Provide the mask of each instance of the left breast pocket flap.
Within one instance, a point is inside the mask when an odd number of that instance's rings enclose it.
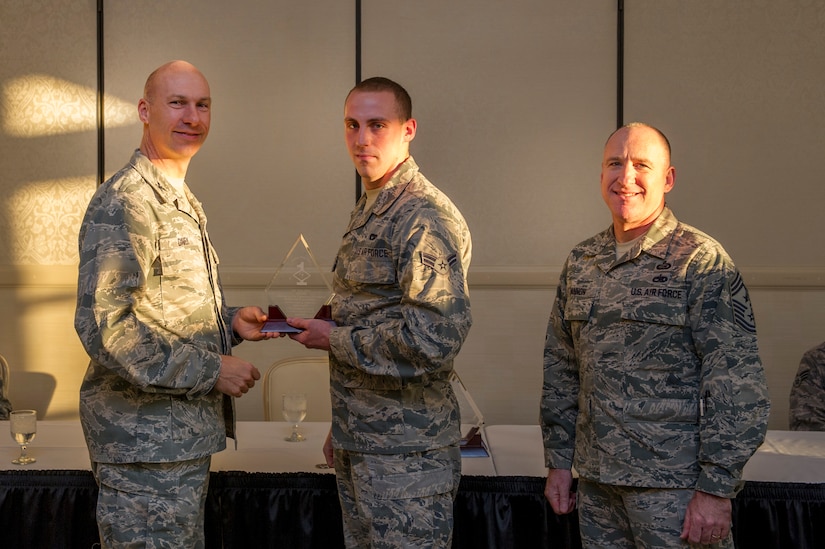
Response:
[[[164,237],[160,239],[160,260],[161,274],[166,277],[174,277],[184,273],[190,273],[194,267],[203,265],[204,259],[200,239],[185,235]]]
[[[593,299],[588,297],[570,296],[565,304],[564,315],[566,321],[587,321],[590,317],[593,306]]]
[[[673,288],[655,288],[631,288],[633,293],[622,300],[622,318],[633,321],[674,326],[684,326],[687,318],[687,290],[679,287]]]

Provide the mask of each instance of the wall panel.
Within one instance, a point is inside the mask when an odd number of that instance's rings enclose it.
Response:
[[[22,3],[15,0],[0,0],[0,197],[0,348],[11,367],[10,396],[14,407],[36,407],[41,417],[76,417],[78,393],[86,358],[75,336],[71,318],[75,297],[73,286],[76,279],[77,235],[82,211],[95,187],[96,157],[95,105],[96,65],[96,0],[46,0]],[[55,389],[49,404],[37,398],[41,384]],[[39,284],[22,287],[33,273],[41,276]],[[49,284],[42,281],[44,272],[56,275]]]
[[[676,186],[667,198],[679,218],[702,229],[718,239],[730,253],[751,288],[762,357],[767,372],[772,401],[771,428],[787,428],[788,392],[803,352],[825,338],[825,308],[821,307],[825,278],[825,217],[820,213],[825,202],[825,186],[819,183],[821,158],[825,147],[825,111],[822,107],[822,90],[825,84],[825,3],[793,0],[761,0],[726,2],[707,0],[625,0],[626,41],[625,121],[640,120],[656,125],[668,135],[673,147],[673,162],[677,170]],[[764,283],[765,276],[773,280],[772,287],[754,290]]]
[[[465,0],[363,0],[363,77],[384,73],[410,89],[420,130],[411,148],[424,173],[451,196],[466,215],[475,239],[470,279],[475,323],[456,366],[490,423],[534,423],[537,419],[544,329],[559,270],[570,247],[610,223],[597,189],[602,145],[615,123],[616,2]],[[751,289],[774,407],[771,428],[786,426],[788,389],[802,352],[822,339],[825,275],[820,206],[825,196],[814,165],[825,141],[819,95],[824,82],[822,2],[626,0],[625,119],[643,119],[663,127],[674,142],[678,181],[670,200],[679,216],[722,240],[740,267]],[[263,286],[299,231],[304,231],[321,263],[330,265],[354,199],[354,174],[342,140],[342,103],[355,78],[355,2],[219,1],[105,0],[106,171],[119,170],[141,139],[135,108],[148,72],[171,58],[187,58],[209,77],[215,102],[211,136],[191,165],[189,180],[209,213],[211,234],[220,253],[225,286],[232,303],[265,303]],[[47,373],[58,383],[47,415],[54,419],[76,417],[78,389],[87,360],[73,330],[77,228],[95,179],[97,145],[92,116],[94,110],[96,1],[45,0],[31,4],[0,0],[0,191],[0,319],[0,349],[17,372]],[[288,340],[240,345],[236,351],[263,369],[282,356],[313,353]],[[7,98],[21,76],[40,75],[22,88],[41,91],[33,113],[52,115],[27,129],[13,118],[25,109]],[[241,419],[263,418],[258,386],[237,403]]]
[[[489,423],[535,423],[538,419],[544,333],[559,269],[573,245],[610,224],[599,193],[599,171],[602,143],[615,124],[616,3],[612,2],[501,1],[365,0],[363,19],[363,77],[382,75],[396,80],[409,90],[419,130],[410,150],[426,176],[452,198],[467,219],[474,240],[470,280],[474,325],[455,365]]]
[[[720,239],[740,266],[825,267],[825,248],[822,244],[825,218],[820,212],[825,201],[825,185],[811,183],[822,177],[820,167],[825,141],[825,111],[822,107],[822,90],[825,84],[825,2],[789,0],[761,0],[726,2],[707,0],[625,0],[626,38],[625,121],[639,119],[659,126],[672,141],[677,177],[676,187],[668,197],[678,216]]]
[[[185,59],[196,65],[209,79],[213,99],[212,126],[206,143],[190,165],[187,182],[204,205],[210,220],[210,232],[224,265],[245,266],[273,272],[300,232],[304,233],[322,263],[330,265],[354,199],[353,170],[342,141],[343,97],[354,83],[355,19],[354,3],[331,0],[308,2],[253,0],[232,3],[195,0],[142,0],[135,2],[105,2],[105,75],[107,92],[136,105],[149,72],[171,59]],[[111,173],[123,166],[139,143],[141,128],[136,113],[131,126],[106,127],[106,168]]]
[[[616,6],[614,2],[572,2],[477,0],[441,1],[365,0],[363,22],[363,76],[385,75],[400,82],[411,94],[419,130],[411,150],[424,174],[449,195],[464,213],[474,237],[473,264],[475,268],[549,265],[558,268],[574,244],[610,223],[598,191],[601,145],[615,122],[615,36]]]

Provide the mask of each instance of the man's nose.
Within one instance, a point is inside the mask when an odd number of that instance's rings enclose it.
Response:
[[[628,162],[622,168],[620,176],[622,181],[626,183],[634,183],[636,176],[636,171],[632,163]]]
[[[184,122],[191,124],[196,124],[200,122],[201,118],[201,114],[197,106],[198,105],[188,105],[184,108],[183,117]]]

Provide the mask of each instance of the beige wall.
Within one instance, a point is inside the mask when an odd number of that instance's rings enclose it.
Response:
[[[825,3],[790,0],[715,1],[635,0],[625,1],[627,22],[625,120],[641,119],[661,127],[671,138],[677,175],[676,187],[669,197],[678,214],[720,240],[740,267],[809,267],[821,269],[825,266],[825,218],[822,214],[825,189],[817,169],[825,147],[825,110],[821,101],[825,79]],[[809,320],[825,327],[824,316]]]
[[[474,326],[455,366],[490,424],[527,424],[536,422],[541,381],[541,357],[547,316],[555,287],[545,281],[557,279],[558,272],[547,269],[508,271],[477,269],[471,273]],[[12,365],[12,398],[17,407],[35,406],[41,396],[20,385],[43,382],[40,378],[21,377],[36,374],[52,376],[58,383],[45,416],[53,419],[76,418],[78,391],[87,360],[72,328],[74,286],[61,281],[73,276],[72,268],[45,270],[34,269],[24,277],[31,282],[23,287],[0,287],[0,317],[14,321],[5,323],[0,339],[4,354]],[[759,332],[761,355],[766,368],[773,405],[770,427],[780,429],[787,426],[787,396],[801,353],[822,340],[821,324],[809,319],[820,319],[825,309],[825,294],[820,273],[802,270],[795,272],[744,271],[745,278],[754,281],[750,286]],[[258,343],[247,342],[236,348],[236,354],[253,362],[263,370],[280,358],[315,354],[285,339]],[[246,270],[225,272],[227,296],[233,303],[260,303],[267,276]],[[263,399],[259,385],[237,402],[239,417],[245,420],[263,419]]]
[[[453,198],[467,217],[475,239],[470,281],[475,323],[456,366],[489,423],[535,423],[537,416],[544,331],[559,268],[571,246],[610,223],[597,184],[602,143],[615,124],[615,2],[502,1],[363,0],[363,77],[384,73],[408,86],[420,128],[412,150],[424,172]],[[817,91],[823,88],[822,6],[792,1],[748,2],[626,0],[625,120],[642,119],[663,127],[673,142],[678,185],[669,198],[679,217],[717,237],[729,249],[750,286],[773,403],[771,428],[786,426],[788,388],[802,352],[825,338],[825,251],[821,210],[825,188],[814,179],[825,136],[825,122]],[[140,131],[133,109],[148,71],[170,58],[190,59],[208,75],[215,100],[212,134],[187,175],[210,217],[210,232],[221,255],[225,288],[233,303],[265,305],[264,285],[299,231],[305,233],[321,263],[330,264],[354,198],[354,175],[341,139],[340,115],[344,96],[355,80],[354,3],[330,0],[307,3],[264,0],[233,3],[187,0],[175,2],[188,24],[179,26],[162,0],[105,3],[106,172],[120,168],[138,142]],[[44,375],[56,384],[49,406],[37,404],[48,418],[77,417],[77,392],[87,361],[73,331],[78,222],[95,183],[96,155],[93,92],[95,85],[95,0],[49,0],[22,11],[14,0],[0,0],[0,310],[0,351],[12,364],[12,397],[17,408],[33,403]],[[283,340],[240,345],[236,351],[262,368],[287,355],[314,353]],[[241,419],[262,419],[262,398],[257,388],[237,402]]]
[[[11,401],[17,408],[36,406],[43,417],[77,417],[77,394],[83,371],[84,354],[73,334],[73,299],[77,257],[76,236],[83,210],[95,187],[96,147],[95,118],[96,71],[95,66],[95,0],[54,0],[22,4],[13,0],[0,0],[0,337],[0,351],[11,364]]]

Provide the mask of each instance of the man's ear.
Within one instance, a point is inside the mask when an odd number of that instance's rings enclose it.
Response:
[[[141,98],[138,103],[137,107],[139,118],[144,124],[148,122],[148,113],[149,105],[145,98]]]
[[[666,174],[666,179],[665,183],[664,192],[666,193],[670,192],[673,188],[675,184],[676,176],[676,171],[674,166],[670,166]]]
[[[412,141],[416,135],[417,123],[415,119],[411,118],[404,123],[404,131],[403,136],[404,140],[408,143]]]

